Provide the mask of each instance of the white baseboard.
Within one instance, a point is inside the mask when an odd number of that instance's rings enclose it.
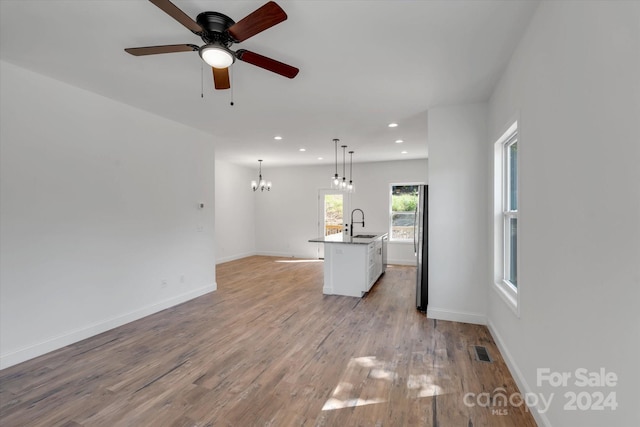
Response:
[[[253,256],[265,256],[285,258],[308,259],[315,259],[316,257],[312,257],[288,253],[276,252],[252,252],[248,253],[244,253],[217,259],[216,261],[216,265],[219,264],[236,260]]]
[[[217,258],[216,261],[216,265],[219,264],[236,260],[244,258],[255,255],[257,254],[254,252],[250,252],[246,253],[238,254],[226,257]]]
[[[505,346],[502,338],[496,330],[493,323],[489,320],[487,326],[508,368],[520,391],[521,395],[525,395],[527,393],[533,393],[526,380],[506,346]],[[534,417],[537,424],[541,426],[550,427],[552,426],[545,413],[541,413],[537,410],[533,409],[530,411]]]
[[[317,255],[310,256],[309,254],[304,255],[302,254],[295,254],[280,252],[256,252],[256,253],[252,255],[265,256],[266,256],[286,258],[307,259],[317,259]]]
[[[416,266],[416,262],[415,259],[410,260],[404,259],[388,259],[387,261],[387,265],[391,265],[389,264],[395,265],[414,266]]]
[[[427,306],[427,317],[439,320],[452,321],[456,322],[486,325],[487,321],[486,315],[475,313],[468,313],[455,311],[447,309],[438,308]]]
[[[247,253],[235,255],[227,257],[220,258],[216,260],[216,264],[228,262],[247,257],[254,256],[266,256],[286,258],[307,259],[316,259],[316,256],[310,256],[307,254],[295,254],[280,252],[259,251],[257,252]],[[389,265],[393,265],[416,266],[416,262],[415,259],[407,260],[409,259],[388,259],[387,264]]]
[[[217,290],[217,283],[212,284],[168,299],[151,305],[140,308],[134,311],[92,324],[83,328],[68,332],[56,337],[53,337],[47,340],[6,354],[0,355],[0,370],[42,355],[123,325],[174,306],[198,297],[213,291]]]

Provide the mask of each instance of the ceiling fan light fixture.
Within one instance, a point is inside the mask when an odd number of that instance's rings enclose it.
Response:
[[[235,60],[235,57],[231,51],[224,45],[217,43],[211,43],[203,46],[199,49],[199,54],[206,63],[212,67],[222,69],[226,68],[233,64]]]

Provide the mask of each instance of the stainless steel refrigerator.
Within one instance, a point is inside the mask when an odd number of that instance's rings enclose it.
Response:
[[[428,185],[419,185],[419,197],[415,213],[414,236],[414,250],[416,254],[417,260],[416,297],[416,306],[419,311],[427,311],[428,299]]]

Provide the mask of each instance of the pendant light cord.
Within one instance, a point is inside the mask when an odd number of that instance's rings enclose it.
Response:
[[[337,156],[338,156],[337,144],[339,140],[340,139],[334,139],[335,149],[335,176],[339,175],[338,174],[338,160]]]
[[[346,180],[345,165],[346,159],[345,150],[347,146],[345,145],[342,146],[343,150],[343,180]]]
[[[350,156],[350,181],[352,181],[352,158],[354,151],[351,151],[349,152]]]

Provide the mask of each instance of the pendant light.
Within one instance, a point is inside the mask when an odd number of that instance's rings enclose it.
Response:
[[[258,189],[259,187],[261,191],[268,190],[266,191],[270,191],[272,184],[270,181],[265,181],[262,177],[261,168],[261,164],[263,160],[258,160],[259,162],[259,179],[260,180],[256,181],[255,180],[251,181],[251,187],[254,192]]]
[[[354,152],[355,151],[349,151],[350,157],[350,178],[349,182],[347,186],[347,191],[350,193],[354,193],[355,191],[355,186],[354,186],[352,178],[353,178],[352,173],[352,160]]]
[[[333,139],[333,140],[335,147],[335,175],[332,177],[331,182],[331,189],[339,189],[340,187],[340,183],[338,173],[338,156],[337,145],[339,141],[339,139]]]
[[[344,191],[346,191],[347,187],[346,176],[345,169],[346,161],[346,157],[345,150],[347,147],[346,145],[342,145],[343,153],[343,175],[342,180],[340,183],[340,189]]]

